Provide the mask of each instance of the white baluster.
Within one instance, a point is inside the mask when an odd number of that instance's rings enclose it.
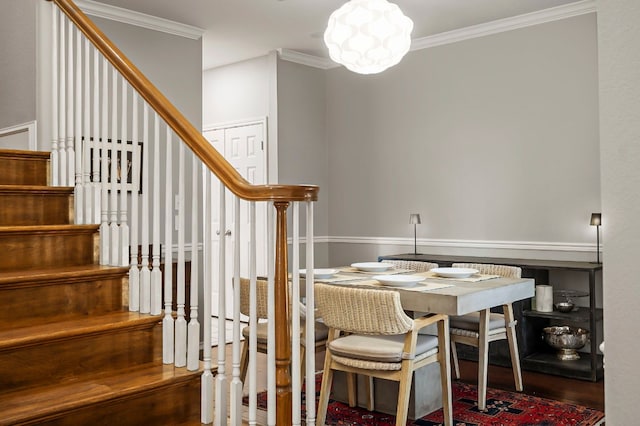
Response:
[[[248,368],[249,384],[249,425],[253,426],[257,424],[257,347],[257,299],[256,288],[257,284],[256,263],[257,246],[256,217],[256,205],[255,201],[251,201],[249,210],[250,220],[249,268],[250,280],[250,304],[249,325],[250,329],[249,340],[249,364]]]
[[[138,206],[140,183],[138,178],[140,171],[140,152],[138,148],[137,142],[139,138],[138,131],[138,110],[139,98],[137,92],[133,90],[132,109],[132,140],[133,144],[132,163],[132,180],[133,186],[131,198],[131,250],[129,280],[129,311],[138,311],[140,308],[140,268],[138,262],[138,237],[140,220]]]
[[[73,186],[75,178],[75,161],[74,138],[74,84],[75,80],[74,65],[74,47],[73,43],[74,25],[69,21],[67,29],[68,29],[67,76],[67,111],[66,115],[67,121],[66,148],[66,153],[62,154],[66,156],[67,169],[66,176],[66,186]]]
[[[179,166],[178,173],[178,247],[177,284],[177,312],[175,342],[175,365],[178,367],[184,367],[187,363],[186,355],[187,337],[187,324],[185,316],[185,216],[186,212],[185,205],[185,144],[180,141],[178,161]]]
[[[59,67],[58,63],[59,57],[59,46],[58,42],[59,36],[58,26],[59,18],[58,16],[59,12],[57,7],[52,7],[52,74],[51,78],[52,94],[52,101],[51,105],[52,113],[51,157],[50,155],[51,167],[51,183],[54,187],[60,185],[59,158],[58,146],[59,132],[59,111],[58,107],[59,103],[59,84],[60,84],[58,72]]]
[[[93,215],[93,219],[92,223],[97,224],[101,224],[102,204],[101,171],[100,154],[102,145],[100,142],[101,133],[100,122],[100,59],[98,50],[94,47],[93,52],[93,120],[92,137],[90,143],[93,148],[92,153],[92,197],[93,203],[92,207]]]
[[[306,379],[306,420],[308,426],[315,426],[316,420],[315,362],[315,345],[315,320],[314,277],[314,227],[313,202],[306,202],[306,268],[307,272],[305,292],[306,302],[306,330],[305,343],[307,350],[305,351],[306,363],[306,369],[305,373]]]
[[[276,403],[275,399],[276,393],[275,370],[275,290],[274,280],[275,258],[275,208],[273,202],[268,202],[268,241],[267,258],[268,262],[267,271],[268,286],[267,297],[268,308],[267,337],[267,415],[267,422],[268,426],[276,426]]]
[[[127,209],[128,203],[128,179],[130,171],[130,166],[128,152],[128,105],[128,86],[124,78],[120,78],[122,87],[121,102],[121,141],[120,146],[121,150],[120,161],[120,213],[119,236],[119,266],[127,266],[129,263],[129,248],[130,231],[128,221],[128,213]],[[133,151],[137,150],[137,144],[134,139],[131,140],[132,158],[133,156]],[[132,197],[134,196],[132,190]]]
[[[110,247],[109,264],[113,266],[119,266],[120,262],[120,245],[119,241],[120,233],[118,223],[118,200],[117,196],[118,192],[118,156],[122,153],[121,148],[122,143],[118,144],[118,117],[117,113],[118,109],[118,74],[116,70],[112,68],[111,101],[111,121],[110,148],[110,179],[109,183],[110,193],[109,210],[110,214],[109,218],[110,224],[109,228],[110,236]]]
[[[142,255],[141,260],[140,285],[140,313],[149,313],[151,308],[151,272],[149,266],[150,261],[149,252],[149,231],[150,223],[149,218],[150,214],[149,207],[150,190],[149,183],[149,155],[143,155],[142,174],[142,194],[141,227],[141,251]],[[145,101],[143,111],[143,142],[145,146],[150,147],[149,128],[149,107]]]
[[[212,218],[211,199],[211,174],[203,165],[203,190],[204,196],[203,211],[204,233],[203,260],[204,272],[203,290],[204,296],[203,316],[204,320],[203,343],[203,373],[201,377],[201,423],[208,424],[212,422],[214,418],[214,411],[213,407],[214,395],[214,380],[212,372],[212,354],[211,341],[212,323],[211,318],[212,306],[212,267],[213,263],[212,236],[211,222]]]
[[[300,368],[296,367],[301,365],[300,352],[300,281],[299,276],[300,254],[299,209],[299,203],[295,202],[293,204],[292,232],[293,236],[292,245],[292,289],[291,298],[292,302],[291,323],[291,332],[292,340],[291,344],[292,354],[291,358],[292,396],[292,425],[297,426],[301,425],[301,416],[300,412],[301,402],[301,397],[300,393],[301,387]],[[313,350],[315,346],[309,347],[309,351]]]
[[[84,208],[84,193],[82,183],[82,115],[83,110],[82,99],[82,83],[83,79],[82,66],[82,40],[79,30],[75,29],[76,39],[76,51],[75,107],[75,125],[74,138],[75,136],[74,167],[75,172],[74,175],[75,180],[74,191],[74,204],[75,222],[81,224],[86,224]]]
[[[109,265],[111,252],[110,245],[109,222],[108,186],[108,157],[109,153],[108,132],[108,83],[109,67],[106,58],[102,58],[102,76],[101,81],[102,85],[101,98],[101,137],[98,143],[100,150],[101,156],[100,179],[101,185],[100,189],[101,193],[101,206],[100,245],[100,263],[103,265]]]
[[[59,183],[62,187],[67,185],[67,161],[65,144],[67,135],[66,118],[67,109],[66,106],[66,94],[67,96],[66,83],[67,76],[66,69],[66,20],[61,12],[59,23],[60,27],[59,62],[59,78],[60,84],[58,96],[59,104],[59,136],[58,140],[59,178]]]
[[[165,160],[166,158],[165,173],[165,249],[164,282],[164,305],[163,332],[163,363],[169,364],[174,362],[175,334],[175,324],[172,313],[172,303],[173,269],[172,252],[171,248],[173,245],[173,207],[172,203],[173,195],[173,178],[172,165],[173,157],[172,153],[171,134],[170,130],[167,126],[167,137]]]
[[[232,424],[241,424],[242,420],[242,392],[243,384],[240,378],[240,360],[241,352],[240,329],[240,246],[241,242],[240,235],[240,225],[241,221],[240,214],[240,197],[234,196],[234,227],[233,240],[234,254],[234,273],[233,277],[234,281],[233,292],[233,332],[232,355],[232,377],[230,389],[231,409],[230,417]]]
[[[191,220],[191,268],[190,297],[190,318],[188,327],[187,342],[187,369],[193,372],[199,368],[199,357],[200,325],[198,319],[198,287],[199,283],[198,276],[199,272],[198,263],[199,256],[198,209],[198,198],[202,195],[198,191],[198,183],[200,164],[197,156],[193,153],[192,158],[192,188],[191,201],[192,199],[191,211],[192,215]]]
[[[152,228],[153,232],[152,236],[153,242],[151,281],[151,314],[156,315],[160,315],[162,308],[162,294],[161,282],[162,278],[160,270],[160,259],[161,255],[160,248],[160,146],[160,136],[159,117],[156,112],[154,115],[154,142],[153,151],[154,155],[153,164],[153,207]],[[165,258],[171,259],[172,253],[172,247],[165,247]]]
[[[83,126],[83,135],[81,140],[82,164],[82,188],[84,203],[84,223],[89,224],[98,223],[94,222],[93,203],[93,186],[91,182],[90,168],[91,166],[90,160],[91,148],[91,109],[90,62],[90,42],[85,38],[84,41],[84,79]]]
[[[218,339],[221,344],[224,345],[226,329],[226,270],[225,266],[226,260],[225,240],[226,218],[226,189],[223,183],[219,182],[219,230],[218,271]],[[215,408],[216,412],[214,423],[216,426],[227,425],[227,381],[225,365],[225,350],[218,350],[218,373],[216,377],[216,399]]]

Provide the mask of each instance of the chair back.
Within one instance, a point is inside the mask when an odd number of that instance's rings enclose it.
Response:
[[[491,264],[465,263],[454,263],[451,267],[464,268],[468,268],[477,269],[481,274],[494,275],[500,275],[501,277],[514,278],[521,278],[521,268],[519,267]]]
[[[399,293],[395,291],[337,286],[317,283],[315,287],[315,296],[317,308],[325,323],[329,327],[351,333],[364,334],[390,335],[405,334],[413,328],[413,320],[407,316],[401,306]]]
[[[393,264],[396,268],[413,270],[417,272],[427,272],[432,269],[437,268],[440,266],[436,263],[427,262],[419,261],[395,260],[383,260],[384,263],[388,263]]]
[[[257,279],[256,284],[256,314],[259,319],[266,319],[268,316],[268,308],[267,299],[268,295],[267,290],[268,288],[267,281],[263,279]],[[243,315],[250,316],[250,280],[246,278],[240,278],[240,311]]]

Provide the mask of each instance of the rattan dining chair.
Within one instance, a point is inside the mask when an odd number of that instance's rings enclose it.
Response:
[[[440,365],[442,397],[445,424],[452,425],[452,409],[449,346],[448,316],[441,314],[432,314],[413,319],[406,315],[402,308],[398,291],[350,287],[322,284],[315,284],[315,293],[318,310],[329,329],[327,346],[316,425],[324,425],[335,370],[347,373],[349,405],[356,405],[356,393],[353,377],[357,374],[399,382],[396,425],[406,425],[407,413],[414,370],[437,361]],[[419,335],[418,330],[431,324],[437,324],[438,336]]]
[[[268,318],[267,291],[267,281],[263,279],[257,279],[256,284],[256,314],[258,320],[264,320]],[[244,339],[241,355],[240,372],[240,377],[243,383],[246,377],[249,359],[249,346],[250,326],[245,326],[242,331]],[[243,315],[250,316],[250,280],[245,278],[240,278],[240,311]],[[314,329],[315,333],[315,345],[314,349],[315,353],[324,351],[327,343],[328,329],[321,321],[316,320]],[[259,321],[257,325],[257,331],[256,335],[257,345],[257,352],[267,354],[267,321]],[[301,379],[305,377],[306,350],[305,339],[305,321],[301,320],[300,328],[301,332],[300,343]],[[300,308],[303,312],[304,305]]]
[[[395,268],[411,270],[417,272],[427,272],[432,269],[438,268],[439,264],[429,262],[405,260],[385,260],[382,262],[393,264]]]
[[[522,391],[523,387],[517,339],[515,327],[517,323],[514,317],[512,303],[502,305],[503,313],[492,313],[487,310],[487,324],[480,325],[480,312],[459,316],[450,317],[451,349],[454,365],[455,378],[460,379],[460,373],[456,347],[456,343],[470,345],[478,348],[478,410],[486,410],[486,397],[489,342],[506,339],[508,342],[516,391]],[[477,269],[481,274],[498,275],[502,277],[521,278],[521,268],[503,265],[483,264],[453,263],[452,267]]]

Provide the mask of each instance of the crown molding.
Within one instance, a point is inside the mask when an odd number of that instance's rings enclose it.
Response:
[[[76,3],[85,14],[101,18],[137,26],[174,35],[196,40],[201,38],[205,31],[200,28],[134,11],[90,0],[77,0]]]
[[[279,55],[280,59],[308,66],[326,70],[327,69],[334,68],[340,65],[329,59],[306,54],[287,49],[281,48],[277,50]]]
[[[596,12],[596,7],[595,0],[583,0],[577,2],[512,17],[502,19],[438,34],[413,40],[410,51],[413,51],[485,36],[555,21],[569,18],[585,14]]]
[[[596,0],[582,0],[576,2],[525,14],[493,21],[437,34],[412,40],[410,51],[415,51],[499,33],[518,29],[596,12]],[[317,68],[329,69],[341,66],[331,60],[301,53],[286,49],[279,49],[281,59]]]

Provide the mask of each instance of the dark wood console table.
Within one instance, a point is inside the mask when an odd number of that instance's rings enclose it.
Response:
[[[603,320],[603,310],[596,307],[596,274],[602,272],[603,264],[584,262],[468,256],[417,254],[380,255],[377,260],[413,260],[437,263],[445,268],[453,263],[490,263],[522,267],[522,277],[534,278],[537,284],[549,284],[549,271],[572,271],[584,273],[588,276],[589,290],[588,289],[589,307],[579,307],[577,311],[566,313],[555,311],[547,313],[533,310],[530,299],[514,303],[514,313],[521,326],[517,328],[521,363],[523,369],[592,381],[598,381],[604,376],[602,355],[598,354],[598,346],[603,339],[599,334],[598,326]],[[562,361],[557,358],[554,350],[542,340],[542,329],[548,325],[561,323],[568,325],[588,325],[590,333],[589,354],[583,353],[579,360],[571,361]],[[490,345],[490,362],[496,364],[510,367],[510,359],[507,345],[501,340]],[[477,349],[466,348],[458,353],[462,358],[477,359]]]

